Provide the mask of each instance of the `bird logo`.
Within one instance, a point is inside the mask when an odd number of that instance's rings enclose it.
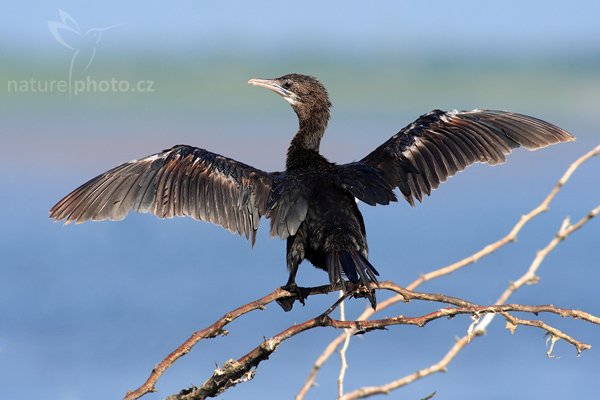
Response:
[[[69,87],[74,75],[82,76],[90,67],[95,57],[97,47],[101,40],[103,32],[114,28],[120,26],[120,24],[108,26],[100,28],[93,28],[83,31],[73,17],[62,9],[59,9],[59,13],[60,21],[49,21],[48,24],[49,29],[56,41],[64,47],[72,51],[71,61],[69,67]]]

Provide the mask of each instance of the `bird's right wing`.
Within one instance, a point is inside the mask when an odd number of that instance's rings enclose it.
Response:
[[[530,150],[542,148],[552,144],[575,140],[572,135],[556,126],[536,118],[511,112],[490,110],[450,111],[432,110],[407,126],[357,163],[378,169],[391,188],[398,187],[407,201],[413,206],[415,198],[420,201],[441,183],[473,163],[484,162],[492,165],[504,162],[505,156],[515,148],[522,146]],[[387,204],[378,200],[377,203]]]
[[[175,216],[186,216],[220,225],[232,232],[244,235],[254,243],[256,233],[261,216],[266,213],[274,175],[200,148],[183,145],[179,145],[165,151],[120,165],[94,178],[73,191],[50,209],[50,217],[56,220],[80,223],[90,220],[122,220],[132,210],[143,213],[151,213],[161,218],[171,218]]]

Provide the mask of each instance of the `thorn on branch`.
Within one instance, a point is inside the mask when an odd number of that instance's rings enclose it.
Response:
[[[509,330],[511,334],[514,334],[518,325],[509,320],[506,320],[505,328]]]

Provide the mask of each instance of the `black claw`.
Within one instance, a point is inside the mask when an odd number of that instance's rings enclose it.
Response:
[[[286,312],[288,312],[292,310],[295,299],[291,298],[287,297],[289,298],[281,298],[276,300],[277,304]]]
[[[297,300],[304,306],[305,305],[305,301],[308,296],[305,292],[294,283],[291,283],[281,287],[281,289],[289,292],[294,294],[292,297],[288,297],[277,299],[276,302],[282,307],[284,311],[288,312],[292,310],[294,302]]]
[[[368,299],[373,310],[375,310],[377,309],[377,305],[376,294],[375,290],[371,290],[368,292],[370,292],[367,296]]]
[[[369,301],[372,308],[376,311],[377,304],[376,295],[376,291],[370,289],[366,286],[361,284],[357,284],[350,289],[353,291],[352,297],[357,298],[367,298]]]

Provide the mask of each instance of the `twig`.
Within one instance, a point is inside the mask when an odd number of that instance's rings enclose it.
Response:
[[[348,366],[346,357],[346,353],[350,342],[351,335],[350,331],[346,329],[344,332],[345,340],[343,345],[340,351],[340,363],[341,363],[339,376],[338,377],[338,398],[342,398],[344,391],[344,379],[346,370]],[[343,301],[340,305],[340,320],[345,321],[345,304]],[[343,298],[344,296],[343,292],[340,293],[340,298]]]
[[[538,215],[548,210],[551,203],[558,193],[571,177],[574,172],[585,162],[591,158],[600,155],[600,144],[593,149],[582,156],[570,165],[555,185],[551,191],[542,202],[528,213],[522,216],[506,236],[495,242],[486,246],[470,256],[452,264],[435,270],[423,275],[408,285],[407,289],[413,290],[422,284],[430,280],[442,277],[473,263],[490,254],[509,243],[516,241],[518,234],[528,222]],[[310,389],[314,384],[317,375],[320,369],[336,350],[345,341],[345,335],[341,334],[330,342],[315,362],[304,384],[296,396],[295,400],[303,400]],[[401,301],[406,301],[400,296],[394,296],[378,304],[377,312],[385,309]],[[376,312],[370,308],[366,308],[357,319],[362,320],[369,318]]]
[[[583,344],[566,334],[557,329],[552,327],[540,320],[526,320],[517,318],[506,312],[499,313],[506,319],[509,328],[512,334],[518,325],[523,325],[537,327],[548,332],[548,333],[552,339],[552,345],[547,354],[550,358],[553,348],[553,344],[556,340],[554,339],[562,339],[573,345],[576,348],[578,356],[584,350],[589,350],[591,346]]]
[[[536,207],[522,217],[506,236],[495,242],[486,246],[469,257],[447,266],[428,273],[423,275],[409,285],[408,288],[413,289],[430,280],[449,274],[470,264],[474,263],[483,257],[488,255],[507,244],[511,242],[516,242],[518,234],[529,221],[538,215],[549,210],[549,206],[560,190],[565,185],[577,168],[586,161],[591,158],[600,154],[600,144],[570,165],[563,175],[558,181],[545,199]]]
[[[520,278],[513,282],[511,282],[507,288],[494,304],[504,304],[518,289],[527,284],[534,284],[538,282],[539,278],[536,274],[540,266],[548,254],[556,248],[556,246],[570,235],[582,227],[586,223],[600,213],[600,205],[593,209],[576,223],[572,225],[568,217],[564,219],[562,224],[556,235],[542,250],[538,251],[528,270]],[[493,315],[487,315],[474,329],[484,331],[492,321],[494,317]]]

